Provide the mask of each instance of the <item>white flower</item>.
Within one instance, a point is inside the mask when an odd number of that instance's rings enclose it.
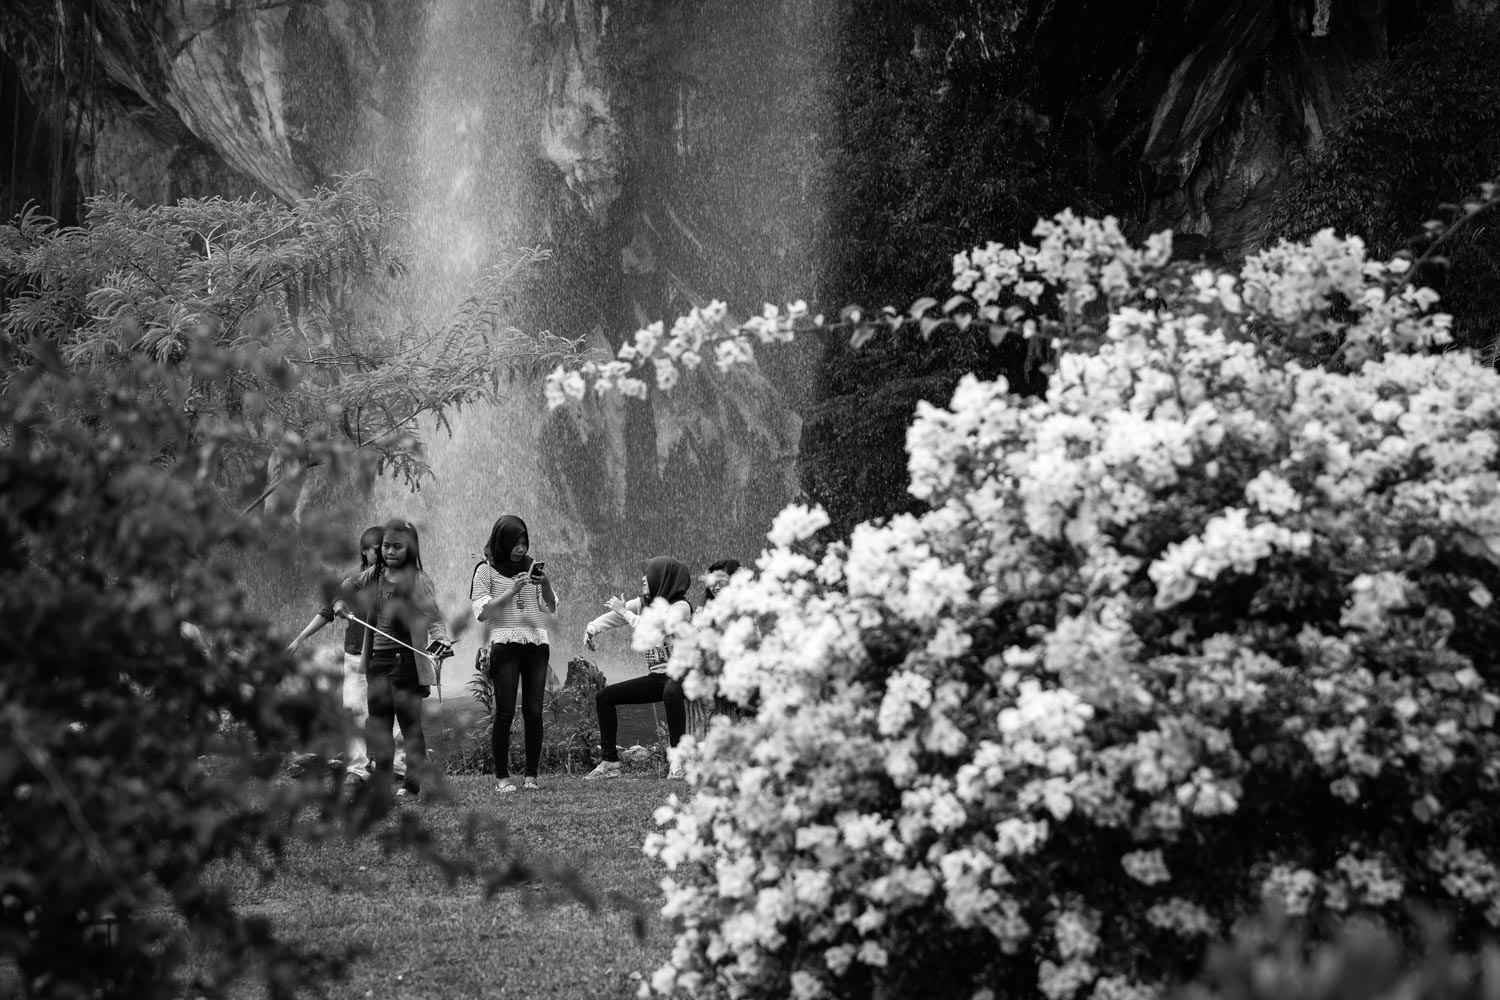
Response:
[[[1401,574],[1390,571],[1358,575],[1349,586],[1350,602],[1340,617],[1340,624],[1349,628],[1356,628],[1371,632],[1381,632],[1388,626],[1390,612],[1407,608],[1410,604],[1410,584]]]
[[[1245,496],[1247,501],[1262,512],[1277,517],[1300,510],[1302,505],[1301,498],[1285,479],[1269,470],[1264,470],[1245,486]]]
[[[798,969],[791,974],[790,983],[794,1000],[815,1000],[825,994],[822,983],[808,971]]]
[[[1121,859],[1122,866],[1130,877],[1146,885],[1153,885],[1165,882],[1170,880],[1170,874],[1159,849],[1128,852]]]
[[[1318,878],[1310,871],[1285,865],[1276,865],[1262,883],[1261,892],[1264,899],[1278,903],[1286,914],[1293,916],[1305,915],[1308,911],[1314,894],[1319,884]]]
[[[800,504],[793,504],[783,509],[777,516],[767,537],[771,544],[780,547],[787,547],[810,537],[830,523],[829,517],[821,506],[808,507]]]

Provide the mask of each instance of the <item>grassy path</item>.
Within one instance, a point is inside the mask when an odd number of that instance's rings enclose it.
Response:
[[[353,944],[359,952],[346,978],[314,996],[424,1000],[431,998],[506,997],[590,1000],[632,997],[639,981],[631,973],[650,974],[671,947],[668,929],[656,914],[660,867],[641,853],[642,838],[652,829],[651,813],[682,784],[649,778],[587,782],[574,776],[544,776],[541,791],[495,795],[492,778],[450,778],[456,802],[417,807],[447,853],[461,851],[468,813],[477,812],[503,819],[517,855],[573,865],[602,903],[596,911],[539,884],[504,888],[490,902],[472,881],[448,885],[434,866],[399,852],[386,857],[380,834],[397,820],[388,818],[358,841],[292,846],[282,875],[263,885],[248,866],[227,867],[221,875],[245,909],[272,917],[279,937],[333,950]],[[636,914],[620,898],[635,900],[644,914],[645,939],[633,935]],[[264,988],[248,980],[236,996],[262,996]],[[491,843],[483,838],[475,849],[497,856]]]

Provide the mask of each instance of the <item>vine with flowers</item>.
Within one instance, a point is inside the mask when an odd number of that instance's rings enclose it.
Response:
[[[1038,224],[1036,245],[982,247],[954,258],[954,313],[1047,343],[1055,366],[1045,398],[1017,399],[1001,380],[964,379],[946,406],[920,404],[908,434],[910,489],[930,510],[857,527],[847,540],[822,541],[823,511],[793,505],[775,520],[765,552],[687,628],[648,614],[635,641],[679,633],[671,669],[691,697],[720,696],[754,709],[676,750],[693,793],[662,807],[645,849],[666,866],[664,914],[678,927],[671,958],[643,983],[642,995],[845,997],[896,996],[1118,1000],[1153,997],[1195,966],[1204,945],[1267,900],[1298,917],[1376,911],[1399,922],[1411,900],[1450,908],[1462,935],[1500,929],[1500,732],[1500,615],[1500,376],[1468,350],[1447,350],[1450,322],[1430,290],[1410,286],[1411,259],[1368,260],[1361,240],[1327,233],[1257,253],[1235,273],[1170,262],[1170,233],[1133,247],[1112,223],[1063,214]],[[703,355],[718,317],[706,311],[633,346],[658,368]],[[767,314],[747,328],[762,341],[788,336],[800,316]],[[618,367],[593,374],[637,393]],[[720,364],[748,353],[717,343]]]

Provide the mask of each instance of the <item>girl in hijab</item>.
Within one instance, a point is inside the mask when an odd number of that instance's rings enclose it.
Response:
[[[495,695],[492,746],[498,794],[517,790],[509,771],[511,731],[519,686],[524,727],[525,765],[522,788],[536,790],[543,737],[543,701],[549,670],[549,638],[546,626],[547,616],[556,613],[557,598],[543,565],[529,556],[529,535],[525,522],[515,515],[504,515],[495,522],[484,551],[485,561],[476,567],[471,583],[471,599],[476,617],[483,625],[489,650],[488,671]]]
[[[384,524],[380,563],[343,582],[339,603],[386,635],[367,630],[362,651],[368,687],[368,742],[373,774],[391,773],[394,747],[392,729],[397,721],[404,737],[407,770],[396,798],[415,798],[421,794],[423,779],[429,779],[422,719],[422,703],[437,680],[435,661],[427,656],[418,657],[408,646],[423,648],[439,660],[453,655],[446,627],[436,602],[433,580],[422,570],[418,531],[411,522],[396,518]]]
[[[646,704],[662,702],[667,719],[670,746],[676,747],[686,729],[686,702],[680,683],[667,677],[666,667],[671,655],[671,646],[669,638],[664,645],[646,651],[648,674],[606,686],[596,697],[603,760],[585,777],[591,779],[618,777],[621,771],[617,744],[618,721],[616,706],[624,704]],[[599,632],[623,625],[634,626],[643,610],[659,599],[668,603],[686,618],[691,618],[692,608],[686,598],[693,575],[683,563],[667,557],[655,557],[644,562],[640,597],[626,601],[614,596],[608,603],[609,611],[590,622],[585,631],[584,644],[590,651],[595,649],[595,637]],[[680,773],[674,770],[670,777],[680,777]]]

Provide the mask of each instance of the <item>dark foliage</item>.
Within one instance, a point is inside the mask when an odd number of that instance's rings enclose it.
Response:
[[[1500,56],[1500,11],[1443,10],[1441,6],[1426,13],[1395,47],[1387,69],[1364,85],[1339,129],[1329,136],[1322,152],[1297,164],[1297,180],[1279,199],[1265,229],[1267,238],[1304,238],[1325,227],[1366,238],[1375,256],[1387,256],[1407,245],[1413,233],[1412,221],[1430,217],[1436,206],[1468,196],[1476,185],[1500,173],[1500,76],[1493,69]],[[1444,294],[1444,308],[1455,314],[1455,339],[1468,347],[1491,348],[1500,319],[1500,286],[1493,280],[1500,263],[1500,232],[1493,224],[1472,227],[1445,247],[1448,269],[1436,268],[1421,277]]]
[[[1069,45],[1058,44],[1059,27],[1021,2],[983,5],[955,0],[918,3],[882,2],[850,14],[841,39],[837,126],[829,155],[828,218],[820,243],[817,296],[825,311],[855,302],[870,310],[941,292],[952,278],[947,263],[954,251],[989,241],[1024,238],[1037,219],[1066,206],[1097,215],[1116,181],[1099,172],[1092,104],[1072,100],[1089,88],[1099,88],[1111,65],[1090,55],[1106,33],[1118,40],[1120,25],[1070,28]],[[997,352],[978,334],[924,342],[914,337],[878,340],[857,350],[832,338],[822,361],[815,405],[806,412],[802,448],[803,485],[810,498],[824,504],[838,530],[919,506],[906,494],[904,435],[917,399],[946,400],[961,374],[1005,375],[1019,392],[1039,391],[1043,380],[1026,366],[1024,345],[1010,343]],[[1117,17],[1139,31],[1151,16],[1124,11]]]
[[[134,382],[156,377],[155,363],[140,359],[115,378],[98,382],[37,366],[16,372],[0,400],[0,421],[8,430],[0,447],[0,605],[10,626],[0,640],[6,670],[0,681],[0,908],[0,959],[14,960],[30,996],[167,996],[189,945],[222,958],[204,989],[217,989],[253,958],[264,960],[273,995],[289,995],[290,983],[324,962],[276,939],[265,920],[241,916],[205,873],[218,860],[237,856],[270,871],[298,813],[328,819],[335,798],[314,775],[297,785],[270,785],[284,750],[328,745],[338,731],[337,702],[282,655],[264,625],[245,613],[235,576],[247,549],[278,547],[249,522],[227,514],[203,472],[202,452],[188,447],[189,427],[171,400],[138,393]],[[201,644],[183,633],[185,621],[201,628]],[[147,915],[165,908],[188,926]],[[69,420],[50,409],[67,402]]]

